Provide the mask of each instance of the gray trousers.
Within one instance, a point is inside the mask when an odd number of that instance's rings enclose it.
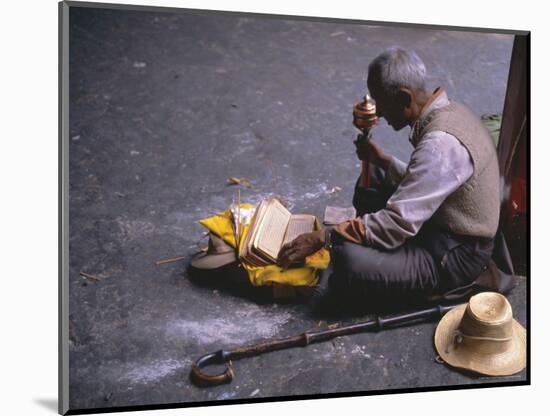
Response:
[[[403,245],[393,250],[386,250],[357,244],[341,239],[335,241],[332,251],[332,270],[328,282],[328,291],[347,302],[361,304],[368,303],[385,304],[422,301],[430,296],[441,294],[453,289],[468,285],[476,279],[489,263],[493,248],[493,240],[455,235],[440,229],[428,221],[416,236],[407,240]],[[356,185],[353,202],[359,216],[384,208],[393,190],[383,188],[383,171],[378,171],[373,177],[373,186],[367,190]]]

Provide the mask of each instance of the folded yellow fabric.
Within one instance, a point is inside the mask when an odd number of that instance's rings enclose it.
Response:
[[[242,261],[243,267],[247,270],[251,284],[257,286],[261,286],[276,283],[294,286],[315,286],[318,280],[316,272],[317,269],[326,269],[330,262],[330,254],[326,249],[322,249],[306,258],[304,266],[297,268],[292,268],[284,270],[277,265],[272,265],[260,267],[250,265]],[[199,223],[206,227],[210,231],[218,236],[234,248],[237,244],[233,228],[231,210],[228,209],[223,212],[208,218],[199,220]],[[241,235],[239,240],[242,244],[250,227],[249,225],[243,225],[241,229]],[[254,205],[242,203],[239,208],[244,209],[254,208]]]

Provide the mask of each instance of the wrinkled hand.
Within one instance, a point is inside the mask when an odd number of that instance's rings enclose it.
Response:
[[[371,139],[367,140],[364,139],[363,135],[359,134],[354,142],[356,149],[356,153],[359,159],[364,161],[368,161],[380,167],[385,167],[390,160],[390,156],[385,153],[380,146]]]
[[[291,242],[284,245],[280,250],[277,262],[284,270],[293,264],[299,264],[303,262],[306,257],[314,253],[323,247],[324,243],[324,230],[318,230],[313,232],[300,235]]]

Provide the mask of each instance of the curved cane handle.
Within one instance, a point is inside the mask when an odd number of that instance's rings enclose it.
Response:
[[[191,380],[197,385],[201,387],[206,387],[219,385],[225,383],[230,383],[234,377],[234,372],[231,366],[231,362],[227,361],[225,352],[221,350],[214,353],[208,354],[200,358],[193,364],[191,372]],[[201,371],[206,365],[215,364],[227,364],[223,373],[216,375],[209,375],[205,374]]]

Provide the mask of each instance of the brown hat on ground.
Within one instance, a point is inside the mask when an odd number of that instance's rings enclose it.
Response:
[[[237,256],[234,248],[228,244],[219,237],[210,232],[209,237],[208,248],[206,252],[198,253],[191,261],[191,266],[198,269],[215,269],[233,262],[237,261]]]
[[[461,305],[448,312],[441,320],[436,329],[435,336],[435,347],[440,357],[449,365],[487,375],[496,376],[510,375],[521,371],[526,365],[526,330],[513,318],[511,305],[503,295],[491,292],[485,292],[476,295],[471,298],[468,304]]]

